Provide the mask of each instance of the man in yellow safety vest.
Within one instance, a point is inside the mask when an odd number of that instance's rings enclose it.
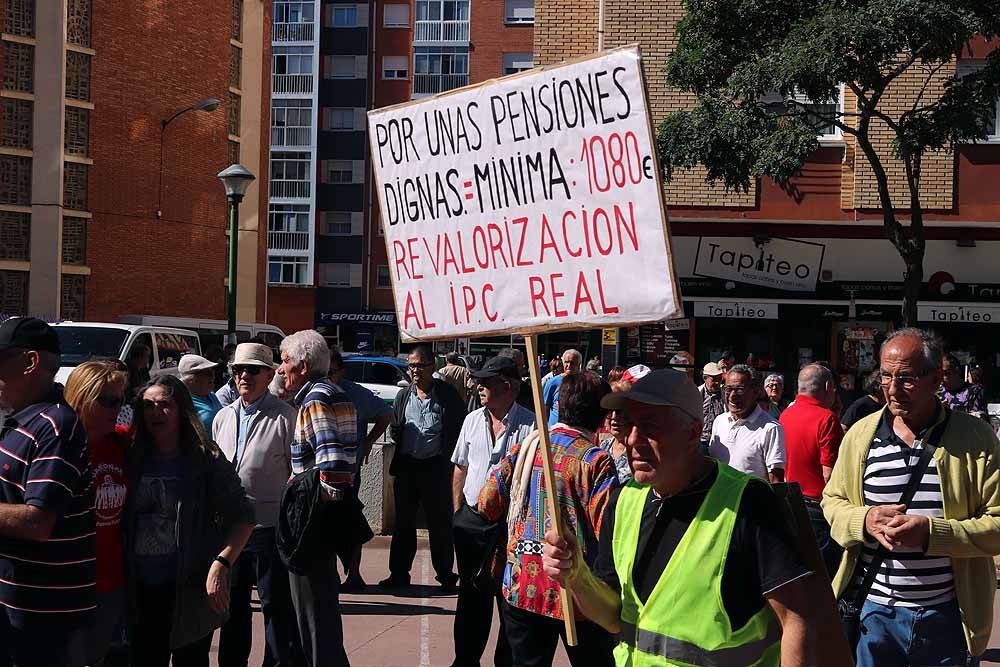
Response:
[[[615,655],[617,667],[658,667],[664,665],[760,666],[787,667],[812,664],[814,618],[808,600],[805,578],[812,574],[798,556],[780,502],[768,485],[700,453],[702,402],[700,393],[684,373],[660,369],[637,381],[630,391],[606,395],[601,406],[625,412],[634,425],[626,444],[634,479],[614,494],[605,511],[593,573],[575,551],[576,547],[548,531],[544,551],[545,572],[570,588],[582,613],[619,637]]]

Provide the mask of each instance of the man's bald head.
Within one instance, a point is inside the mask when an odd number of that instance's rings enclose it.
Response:
[[[811,396],[819,401],[825,407],[829,408],[833,405],[836,394],[836,389],[832,372],[825,367],[818,364],[809,364],[801,369],[797,381],[799,394]]]

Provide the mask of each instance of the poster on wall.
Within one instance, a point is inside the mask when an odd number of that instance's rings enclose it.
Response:
[[[368,112],[369,137],[400,334],[404,341],[593,328],[660,321],[681,311],[657,169],[638,46],[631,46],[424,99]]]

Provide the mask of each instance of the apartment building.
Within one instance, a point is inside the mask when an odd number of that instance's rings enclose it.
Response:
[[[831,128],[819,133],[819,146],[801,172],[784,185],[762,178],[746,193],[729,193],[706,183],[702,168],[679,173],[663,192],[670,215],[674,254],[685,310],[681,321],[619,332],[619,361],[665,365],[677,353],[686,352],[698,367],[725,349],[734,349],[738,359],[794,376],[803,360],[830,359],[849,389],[859,389],[865,374],[874,367],[876,347],[887,331],[898,325],[903,263],[883,234],[877,194],[871,171],[850,138]],[[993,259],[1000,250],[1000,199],[993,184],[1000,175],[1000,118],[989,141],[926,157],[923,178],[927,244],[924,294],[920,309],[921,324],[936,329],[962,361],[981,364],[994,386],[1000,381],[995,343],[1000,311],[995,304],[1000,282]],[[638,43],[642,46],[652,120],[655,126],[670,112],[692,106],[693,97],[666,85],[666,62],[677,41],[675,28],[684,11],[680,0],[612,0],[604,3],[606,48]],[[534,39],[535,64],[549,64],[597,50],[599,8],[596,0],[537,0]],[[950,73],[978,67],[996,46],[979,41],[965,57],[934,76],[938,87]],[[921,82],[916,74],[894,82],[887,99],[900,104],[914,99]],[[772,273],[781,261],[796,269],[802,280],[777,290]],[[890,188],[897,194],[905,191],[901,165],[889,160]],[[743,255],[752,259],[752,270],[734,272],[732,262]],[[891,144],[888,134],[877,138],[876,145],[888,157]],[[834,104],[849,105],[854,102],[843,95]]]
[[[0,315],[30,314],[52,319],[117,320],[123,313],[218,318],[225,317],[227,204],[217,172],[239,160],[259,177],[244,199],[239,223],[238,318],[263,319],[264,277],[260,271],[266,247],[256,225],[266,209],[266,129],[267,96],[262,95],[269,48],[270,6],[261,0],[233,0],[208,7],[186,0],[166,4],[144,0],[126,5],[108,0],[3,0],[0,150]]]

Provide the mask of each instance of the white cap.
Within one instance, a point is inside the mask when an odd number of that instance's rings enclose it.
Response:
[[[202,356],[193,354],[184,354],[181,358],[178,364],[178,374],[185,375],[195,373],[200,371],[213,369],[220,365],[216,362],[212,362]]]

